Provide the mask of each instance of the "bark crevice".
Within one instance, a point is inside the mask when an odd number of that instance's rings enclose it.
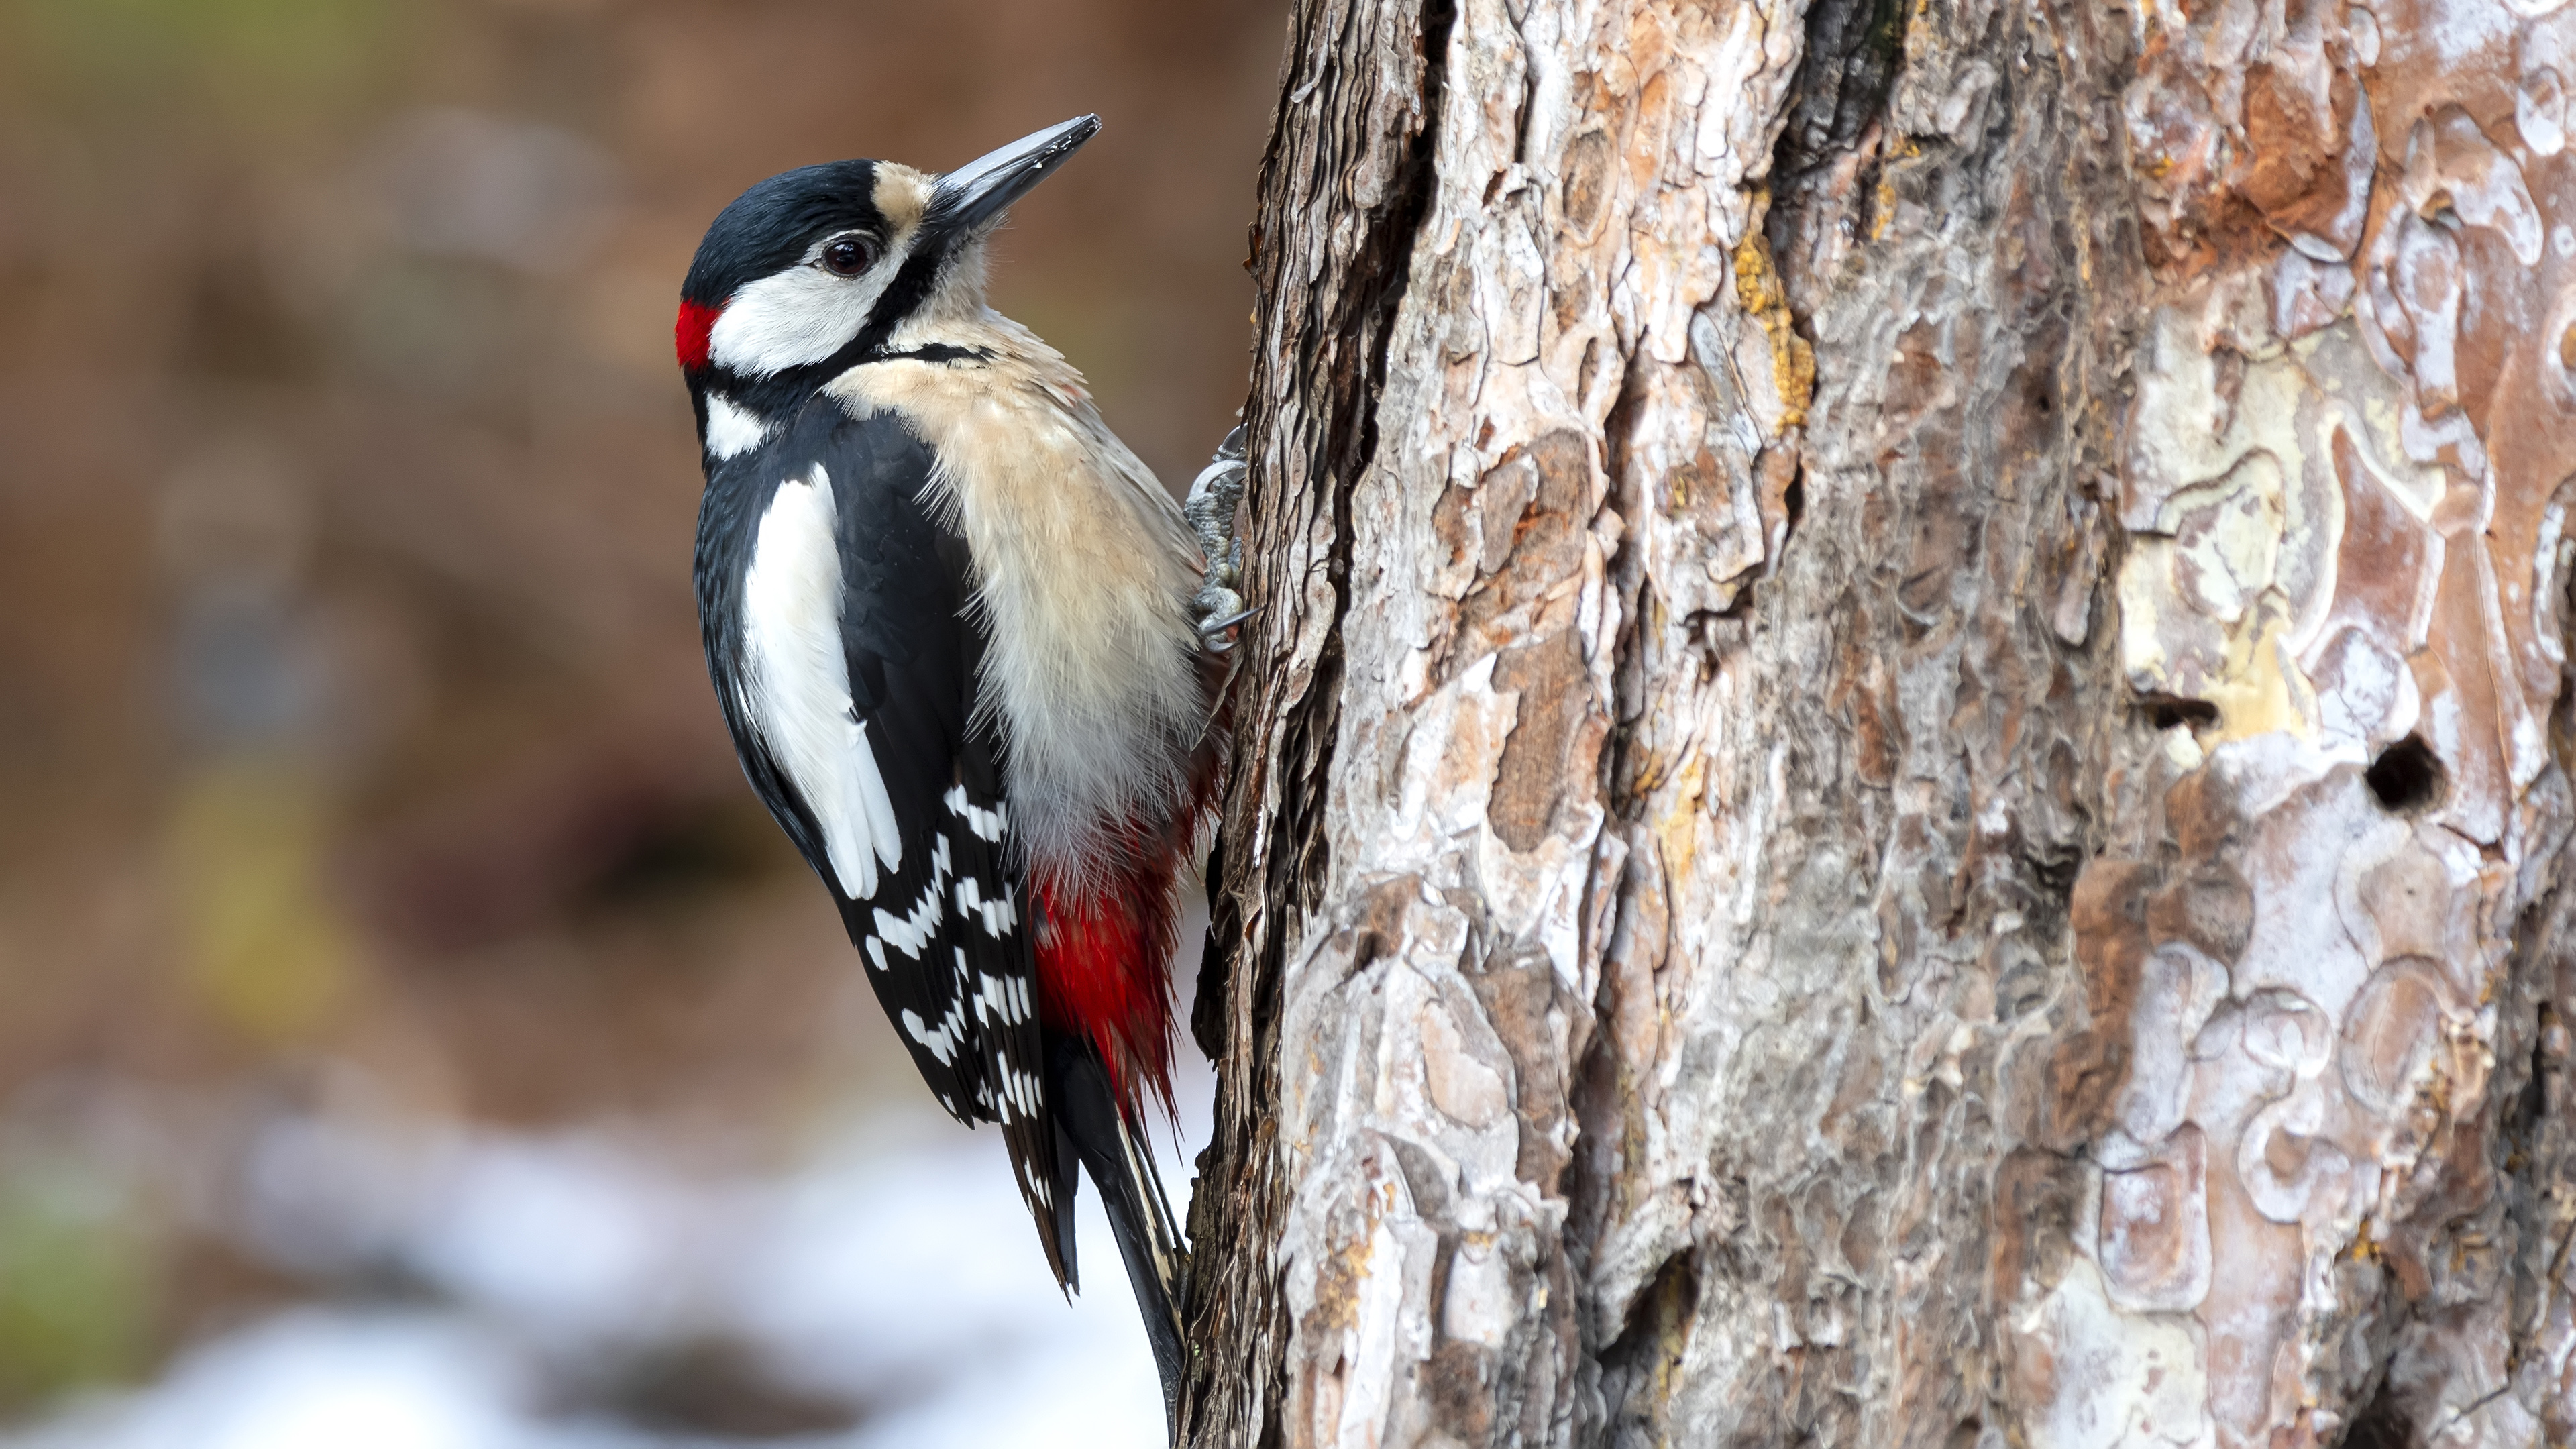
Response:
[[[1907,0],[1811,0],[1804,16],[1805,50],[1794,79],[1774,160],[1775,187],[1790,189],[1860,144],[1865,132],[1880,120],[1904,60]]]

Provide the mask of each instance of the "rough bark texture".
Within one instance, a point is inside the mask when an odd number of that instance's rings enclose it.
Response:
[[[1242,728],[1200,1035],[1222,1064],[1218,1130],[1198,1198],[1194,1444],[2524,1444],[2576,1434],[2576,1135],[2563,1108],[2576,929],[2567,860],[2566,503],[2576,464],[2576,155],[2566,151],[2576,15],[2559,0],[2221,0],[2125,9],[2073,0],[1300,0],[1255,247],[1260,284]]]

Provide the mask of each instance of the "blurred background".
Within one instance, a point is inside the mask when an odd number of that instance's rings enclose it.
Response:
[[[1070,114],[1099,111],[1104,135],[1026,203],[996,246],[994,298],[1087,370],[1109,421],[1173,484],[1186,484],[1243,401],[1250,287],[1241,265],[1283,33],[1277,6],[1248,0],[995,0],[977,5],[631,0],[0,0],[0,1445],[96,1448],[1159,1443],[1151,1362],[1097,1211],[1084,1227],[1091,1294],[1069,1308],[1052,1291],[993,1134],[939,1117],[891,1039],[822,893],[741,784],[704,681],[687,573],[700,478],[669,336],[678,280],[708,219],[743,186],[790,165],[865,154],[943,169]],[[1183,1139],[1204,1124],[1204,1089],[1184,1090]],[[1166,1142],[1176,1190],[1196,1142]]]

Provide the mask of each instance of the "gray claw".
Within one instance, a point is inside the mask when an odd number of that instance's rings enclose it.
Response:
[[[1212,462],[1195,479],[1183,507],[1206,562],[1202,585],[1194,598],[1201,636],[1212,641],[1210,647],[1221,653],[1231,644],[1214,640],[1248,615],[1237,592],[1241,575],[1241,547],[1232,530],[1248,473],[1244,428],[1238,424],[1221,443]]]

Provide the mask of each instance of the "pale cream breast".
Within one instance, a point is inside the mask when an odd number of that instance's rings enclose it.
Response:
[[[1205,720],[1191,602],[1201,564],[1178,508],[1144,466],[1101,422],[1076,371],[1025,329],[987,312],[974,325],[941,327],[939,343],[988,349],[993,359],[978,366],[896,359],[854,367],[826,389],[858,414],[892,411],[913,426],[940,459],[933,501],[966,540],[976,564],[977,606],[986,612],[990,640],[981,683],[982,707],[998,713],[1010,752],[1012,829],[1032,851],[1060,861],[1088,849],[1104,824],[1171,799]]]

